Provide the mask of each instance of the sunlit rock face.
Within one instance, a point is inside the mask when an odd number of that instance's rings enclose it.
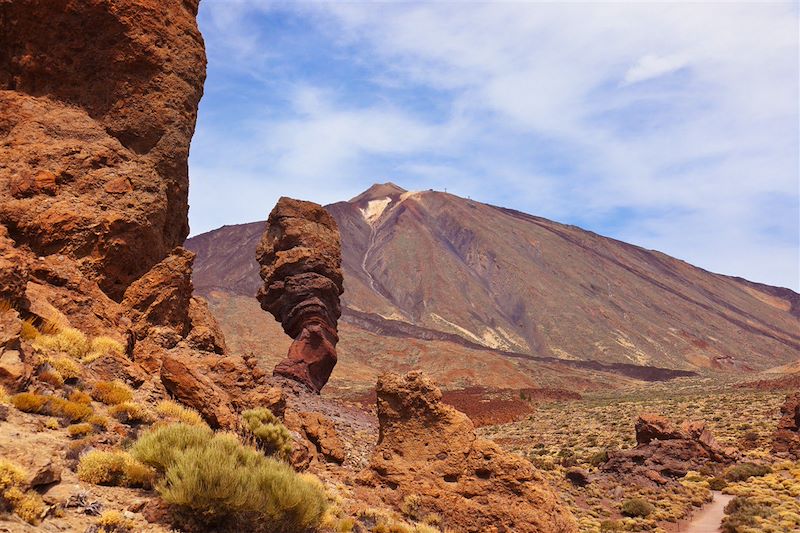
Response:
[[[188,233],[188,152],[204,81],[206,60],[203,41],[196,23],[198,1],[160,2],[153,0],[0,0],[0,220],[18,246],[27,246],[38,256],[61,254],[77,261],[81,270],[108,295],[119,302],[126,288],[183,242]]]
[[[336,346],[338,340],[337,325],[341,312],[339,296],[343,293],[343,279],[341,269],[341,245],[338,227],[333,217],[317,204],[283,197],[279,201],[268,218],[266,230],[256,251],[256,258],[260,266],[260,275],[264,283],[257,296],[262,308],[272,314],[282,325],[285,332],[294,339],[287,357],[275,367],[274,373],[299,381],[318,393],[326,383],[337,361]]]

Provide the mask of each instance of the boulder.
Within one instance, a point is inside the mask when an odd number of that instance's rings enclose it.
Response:
[[[28,268],[29,256],[16,249],[14,241],[9,236],[8,231],[5,225],[0,224],[0,300],[4,300],[14,307],[22,307],[25,302],[25,290],[29,273]]]
[[[0,312],[0,385],[4,386],[11,391],[23,390],[31,378],[33,369],[23,358],[21,339],[22,323],[17,312],[13,308]]]
[[[205,75],[205,48],[195,20],[199,0],[163,3],[152,0],[17,0],[0,2],[0,223],[12,229],[16,246],[27,246],[38,256],[61,254],[76,260],[83,272],[115,300],[120,300],[127,286],[164,258],[172,248],[182,243],[188,232],[188,152]]]
[[[419,371],[403,375],[385,374],[380,377],[377,386],[377,412],[379,420],[379,440],[371,458],[369,467],[359,478],[362,483],[389,489],[384,493],[391,504],[399,505],[403,498],[414,495],[419,498],[421,511],[440,514],[443,527],[465,532],[504,531],[527,532],[570,532],[578,531],[574,519],[540,473],[525,459],[504,451],[494,443],[477,437],[472,423],[466,415],[441,402],[441,391]]]
[[[773,439],[773,450],[777,453],[785,454],[794,459],[800,459],[800,393],[793,393],[788,396],[781,408],[781,418],[778,423],[778,426]]]
[[[201,297],[193,296],[189,302],[189,318],[192,328],[187,338],[189,345],[201,351],[212,352],[221,355],[227,353],[227,348],[223,332],[216,319],[210,311],[207,302]]]
[[[645,413],[639,416],[635,424],[637,446],[632,449],[609,452],[609,460],[600,468],[605,472],[624,477],[630,482],[634,481],[645,484],[665,485],[668,481],[684,477],[688,471],[714,464],[730,464],[738,458],[738,452],[733,448],[720,446],[702,421],[688,421],[678,426],[658,414]]]
[[[334,422],[329,418],[318,412],[301,412],[287,411],[284,418],[284,422],[288,429],[295,432],[304,440],[312,444],[309,449],[311,458],[315,458],[339,464],[343,463],[345,459],[344,443],[337,433]]]
[[[337,325],[341,312],[339,297],[343,291],[343,281],[341,269],[341,246],[338,228],[333,217],[318,204],[282,197],[270,214],[265,232],[257,249],[256,258],[260,266],[260,275],[264,283],[257,296],[262,308],[272,314],[282,325],[285,332],[294,339],[286,359],[276,366],[274,373],[301,382],[318,393],[325,385],[337,361],[335,346],[338,342]]]

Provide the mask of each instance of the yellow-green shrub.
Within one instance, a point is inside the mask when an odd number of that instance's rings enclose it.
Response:
[[[143,405],[133,402],[124,402],[112,406],[108,411],[108,415],[112,416],[122,423],[128,425],[135,425],[153,422],[153,416]]]
[[[73,357],[80,358],[88,353],[90,346],[90,342],[84,333],[74,328],[66,327],[62,327],[58,332],[51,334],[42,334],[37,336],[32,343],[34,347],[42,351],[49,352],[64,352]]]
[[[84,422],[86,423],[73,424],[67,427],[67,432],[71,438],[81,438],[90,434],[94,432],[95,428],[92,424]]]
[[[54,357],[50,357],[43,360],[60,373],[64,380],[80,378],[82,374],[82,368],[75,360],[65,356],[58,356]]]
[[[124,533],[132,530],[136,525],[134,521],[126,518],[118,511],[114,510],[104,511],[95,522],[98,527],[97,533]]]
[[[183,406],[172,400],[161,400],[156,406],[155,410],[158,415],[166,419],[191,425],[203,425],[205,423],[199,413],[193,409]]]
[[[150,488],[154,478],[154,471],[134,458],[128,453],[120,451],[111,451],[93,450],[81,456],[78,467],[78,476],[80,480],[90,483],[101,485],[136,487]]]
[[[318,485],[297,474],[285,463],[266,457],[255,449],[244,446],[234,434],[221,434],[215,436],[203,445],[190,447],[175,455],[173,464],[166,469],[164,480],[158,487],[159,493],[166,502],[218,520],[237,520],[259,523],[270,523],[276,531],[304,531],[319,524],[327,505],[327,498]]]
[[[81,360],[83,363],[88,364],[100,358],[109,354],[124,355],[124,346],[118,341],[112,338],[104,336],[102,336],[92,339],[89,351]]]
[[[21,518],[31,524],[36,524],[44,511],[44,504],[40,496],[35,492],[22,490],[28,476],[26,471],[18,465],[5,459],[0,458],[0,499],[4,505],[10,508]]]
[[[133,392],[126,384],[118,380],[113,381],[101,381],[94,383],[91,392],[91,396],[96,400],[108,405],[115,405],[133,400]]]
[[[131,450],[131,454],[138,460],[163,472],[173,464],[177,455],[187,449],[204,445],[212,439],[214,435],[213,431],[207,426],[195,426],[182,423],[178,423],[156,428],[143,434],[135,443]]]
[[[276,455],[283,458],[288,457],[292,450],[292,439],[288,430],[270,410],[265,408],[257,408],[242,412],[242,417],[245,427],[248,432],[255,440],[257,446],[269,455]]]
[[[48,402],[49,397],[30,392],[23,392],[13,395],[11,398],[12,405],[19,410],[27,413],[40,414],[47,414],[43,412]]]

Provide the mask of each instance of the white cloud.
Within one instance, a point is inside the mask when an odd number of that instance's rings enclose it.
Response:
[[[605,224],[615,236],[658,249],[710,269],[799,289],[798,152],[798,12],[792,3],[634,3],[630,4],[480,3],[316,3],[265,5],[205,0],[207,44],[226,49],[226,65],[286,93],[286,108],[279,113],[258,110],[232,137],[204,131],[207,146],[226,145],[226,172],[249,185],[267,181],[274,190],[297,189],[296,183],[307,183],[311,199],[345,199],[369,182],[401,175],[424,187],[425,183],[564,221],[578,221],[603,234]],[[310,71],[307,79],[284,79],[273,58],[293,59],[291,49],[267,46],[269,28],[259,33],[257,15],[278,9],[305,21],[314,35],[369,75],[370,90],[385,97],[361,101],[346,87],[325,84]],[[432,95],[447,102],[437,115],[426,115],[409,103]],[[211,176],[212,162],[195,157],[192,172]],[[609,222],[619,210],[636,213]]]
[[[641,58],[625,73],[624,80],[624,84],[631,84],[655,78],[672,73],[687,66],[688,62],[687,59],[679,55],[666,56],[646,55]]]

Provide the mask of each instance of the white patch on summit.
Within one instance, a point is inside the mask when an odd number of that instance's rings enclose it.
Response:
[[[369,201],[365,209],[359,209],[362,215],[368,223],[373,224],[381,215],[392,201],[391,197],[384,197],[386,198]]]

